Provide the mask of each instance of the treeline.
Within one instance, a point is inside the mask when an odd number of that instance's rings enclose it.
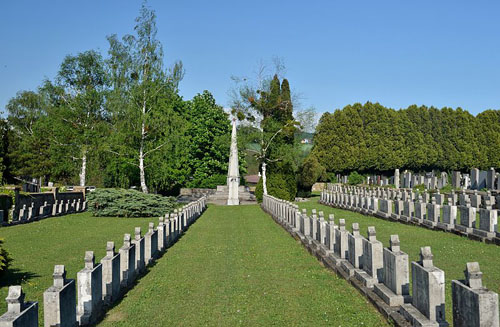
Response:
[[[413,105],[405,109],[397,110],[387,108],[377,103],[368,102],[363,105],[358,103],[343,108],[332,113],[323,114],[316,129],[314,140],[314,147],[310,155],[309,161],[317,161],[329,173],[346,173],[351,171],[366,172],[389,172],[396,168],[409,169],[416,171],[428,171],[435,169],[444,171],[459,170],[466,171],[474,167],[485,169],[491,167],[500,168],[500,110],[487,110],[475,116],[462,109],[426,107]]]
[[[0,173],[4,183],[16,182],[15,177],[36,178],[44,182],[49,181],[72,185],[76,184],[128,188],[136,185],[144,192],[153,191],[165,194],[175,194],[180,187],[214,187],[218,184],[225,184],[230,140],[230,122],[222,107],[217,105],[212,95],[206,91],[185,102],[179,94],[178,87],[184,73],[182,62],[177,62],[170,67],[165,67],[162,46],[156,37],[155,13],[144,5],[136,21],[135,34],[119,38],[115,35],[108,36],[109,50],[105,56],[93,50],[67,56],[63,61],[55,79],[44,81],[36,91],[20,91],[6,106],[7,120],[0,120],[0,132],[2,136],[0,147]]]

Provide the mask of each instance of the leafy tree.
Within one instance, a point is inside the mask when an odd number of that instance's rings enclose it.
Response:
[[[294,135],[298,123],[293,116],[293,104],[288,81],[284,78],[281,82],[279,77],[280,67],[276,67],[277,72],[273,77],[263,76],[265,69],[261,67],[256,85],[245,79],[234,78],[236,86],[232,93],[231,105],[233,114],[241,120],[245,120],[257,128],[258,133],[253,137],[259,145],[258,150],[252,150],[259,164],[261,170],[263,194],[268,194],[267,169],[269,164],[271,169],[270,173],[291,174],[293,175],[296,169],[284,155],[290,154],[293,147]]]
[[[146,168],[154,163],[164,165],[166,164],[160,150],[166,150],[178,139],[173,135],[168,135],[165,126],[182,126],[181,116],[178,111],[182,110],[181,100],[177,93],[178,84],[183,75],[182,63],[178,62],[170,69],[164,69],[163,64],[163,52],[161,44],[156,38],[156,15],[144,3],[137,18],[135,27],[136,35],[126,35],[120,42],[115,35],[108,37],[110,45],[108,65],[112,84],[114,89],[109,98],[113,119],[117,127],[118,136],[114,146],[113,152],[128,159],[135,158],[135,162],[128,160],[138,167],[140,184],[142,191],[148,194],[148,188],[146,180]],[[152,180],[163,185],[172,183],[165,175],[156,177]]]
[[[19,176],[36,177],[41,178],[50,176],[54,162],[51,153],[50,143],[48,138],[50,125],[46,110],[47,105],[45,99],[39,92],[27,91],[22,91],[9,101],[6,107],[8,114],[8,124],[11,130],[8,139],[9,144],[8,151],[8,158],[12,164],[10,168],[12,175]]]
[[[188,187],[208,187],[212,188],[218,185],[226,184],[227,164],[228,166],[231,126],[228,116],[224,111],[222,107],[217,105],[214,98],[207,90],[202,93],[195,96],[188,104],[188,111],[189,126],[187,130],[189,141],[187,156],[191,179],[187,184]],[[213,185],[214,181],[216,183],[223,183]],[[213,176],[223,176],[221,177],[211,177]]]
[[[0,119],[0,132],[1,136],[0,151],[0,183],[4,182],[7,174],[8,174],[8,170],[9,161],[7,156],[9,147],[9,127],[8,122],[4,119]]]
[[[86,185],[87,177],[87,170],[89,154],[95,153],[99,143],[108,127],[106,121],[108,117],[104,103],[107,84],[107,79],[102,56],[95,51],[91,50],[72,56],[66,56],[62,63],[54,85],[47,80],[45,90],[52,93],[52,101],[49,108],[54,137],[53,142],[57,145],[64,148],[63,152],[69,157],[80,163],[79,182],[80,187]]]
[[[329,172],[346,173],[356,170],[362,172],[389,172],[396,168],[409,169],[416,171],[427,171],[435,169],[443,171],[456,170],[466,171],[473,167],[486,169],[490,167],[500,167],[496,149],[500,143],[500,136],[497,131],[500,122],[498,111],[486,111],[475,117],[463,109],[438,108],[413,105],[398,111],[368,102],[363,105],[359,104],[350,105],[333,113],[325,113],[320,119],[314,139],[314,147],[310,155],[315,157]]]

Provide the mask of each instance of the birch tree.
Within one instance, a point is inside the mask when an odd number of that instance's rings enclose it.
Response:
[[[268,195],[267,178],[267,169],[269,164],[276,163],[284,159],[282,145],[293,145],[293,139],[295,130],[298,123],[293,116],[293,104],[288,81],[284,78],[280,83],[280,76],[283,71],[284,67],[280,61],[275,61],[275,70],[276,72],[272,78],[266,74],[266,68],[262,63],[258,68],[256,81],[252,81],[247,78],[238,78],[232,77],[237,86],[230,92],[232,113],[240,119],[245,121],[257,128],[258,132],[254,137],[260,146],[258,150],[247,150],[253,152],[260,165],[261,174],[263,186],[263,194]]]
[[[104,102],[107,83],[103,60],[100,54],[92,50],[72,56],[65,56],[54,84],[47,81],[42,89],[51,97],[51,104],[49,108],[49,115],[54,125],[53,141],[56,145],[65,148],[64,152],[79,164],[79,186],[86,186],[89,153],[96,148],[101,137],[103,124],[107,118]]]
[[[156,14],[143,3],[139,16],[136,18],[135,35],[125,35],[120,42],[115,34],[107,38],[110,44],[108,66],[114,90],[110,96],[113,121],[119,135],[118,140],[109,150],[117,155],[130,159],[129,163],[138,167],[140,176],[140,189],[145,193],[149,192],[146,176],[146,170],[148,158],[169,144],[170,140],[166,137],[164,124],[169,118],[161,111],[166,109],[165,102],[176,95],[178,84],[183,76],[182,62],[177,62],[170,68],[164,68],[162,44],[157,40]]]

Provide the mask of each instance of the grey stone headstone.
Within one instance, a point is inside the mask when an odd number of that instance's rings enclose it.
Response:
[[[499,316],[499,307],[498,294],[487,289],[482,286],[482,273],[477,262],[470,262],[466,264],[465,276],[465,280],[452,280],[453,325],[456,327],[482,326],[495,327],[500,327]]]
[[[44,322],[45,326],[50,326],[73,327],[76,325],[76,290],[75,281],[72,279],[66,279],[66,271],[64,265],[56,265],[54,269],[53,280],[54,278],[53,285],[46,290],[43,295],[44,301]]]

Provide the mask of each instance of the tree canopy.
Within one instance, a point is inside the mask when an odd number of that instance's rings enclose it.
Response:
[[[500,122],[500,111],[486,110],[475,117],[465,110],[461,109],[427,107],[413,105],[405,109],[397,110],[387,108],[377,103],[368,102],[364,104],[356,103],[330,113],[324,113],[319,122],[314,139],[314,146],[311,153],[328,172],[347,173],[351,171],[366,172],[388,172],[397,168],[418,171],[428,171],[434,169],[445,171],[456,170],[466,171],[474,167],[485,169],[492,167],[500,167]]]

